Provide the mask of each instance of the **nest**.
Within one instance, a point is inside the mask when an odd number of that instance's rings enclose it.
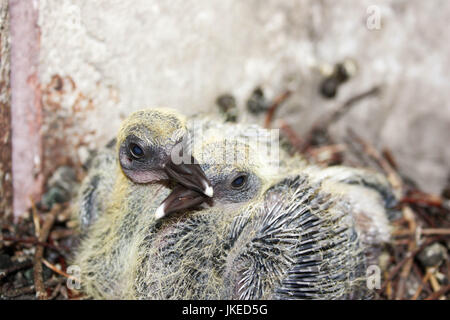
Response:
[[[357,160],[361,166],[370,166],[386,175],[399,199],[396,209],[398,216],[392,223],[394,228],[392,240],[383,250],[380,256],[381,282],[375,293],[376,299],[425,299],[429,300],[446,299],[450,298],[450,262],[448,256],[448,247],[450,243],[450,182],[440,196],[428,194],[418,188],[411,180],[399,173],[395,160],[389,150],[380,151],[349,129],[348,140],[343,144],[336,144],[328,133],[329,126],[340,118],[361,100],[367,97],[378,93],[379,89],[375,87],[352,98],[313,126],[305,137],[299,137],[287,123],[282,121],[280,128],[284,145],[293,153],[299,153],[312,162],[327,166],[339,164],[347,164],[348,155]],[[53,188],[43,196],[47,198],[33,206],[25,215],[14,222],[12,217],[6,217],[1,226],[0,259],[0,299],[86,299],[84,295],[76,289],[77,276],[69,268],[71,258],[79,240],[70,217],[70,196],[65,195],[58,197],[58,192]],[[290,95],[289,91],[283,92],[272,101],[265,101],[259,87],[249,101],[249,111],[265,112],[265,127],[269,128],[277,110]],[[228,121],[236,121],[236,111],[231,97],[227,94],[227,99],[219,97],[217,101],[222,112],[226,113]],[[78,184],[81,180],[82,174],[74,178]],[[79,164],[75,169],[80,173],[83,169]],[[223,106],[225,99],[228,105]]]

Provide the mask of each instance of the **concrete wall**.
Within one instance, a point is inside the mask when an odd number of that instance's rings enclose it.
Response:
[[[350,126],[378,147],[390,147],[403,172],[415,178],[427,191],[439,192],[450,169],[450,148],[446,147],[450,138],[450,107],[449,103],[450,45],[445,37],[450,19],[450,3],[445,0],[339,0],[265,0],[193,1],[171,0],[152,1],[140,0],[39,0],[40,51],[39,72],[42,91],[44,166],[46,172],[52,171],[57,164],[86,159],[88,149],[104,143],[114,135],[122,118],[134,110],[148,106],[171,106],[190,114],[203,110],[216,110],[214,102],[218,94],[229,92],[235,95],[241,110],[245,110],[245,101],[256,86],[262,86],[269,99],[289,87],[294,93],[277,115],[284,118],[302,134],[313,122],[352,96],[375,85],[382,85],[383,93],[362,103],[332,127],[332,131],[339,140],[344,136],[346,127]],[[320,98],[317,89],[320,81],[319,66],[340,61],[349,56],[358,62],[359,71],[356,77],[342,87],[337,98],[331,101]],[[380,29],[371,29],[367,27],[368,18],[373,18],[372,4],[381,11]],[[262,122],[260,118],[248,116],[250,121]]]

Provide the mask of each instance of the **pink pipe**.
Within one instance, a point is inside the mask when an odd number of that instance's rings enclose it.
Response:
[[[11,105],[12,139],[12,165],[13,187],[13,211],[16,218],[30,207],[30,199],[38,200],[43,188],[42,161],[42,141],[41,137],[42,107],[38,69],[39,65],[40,31],[38,26],[39,0],[10,0],[9,4],[10,16],[11,48]]]

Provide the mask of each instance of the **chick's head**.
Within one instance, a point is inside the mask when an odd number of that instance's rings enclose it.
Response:
[[[238,139],[217,139],[204,143],[200,148],[194,148],[194,154],[199,155],[195,157],[201,160],[201,167],[210,181],[214,191],[214,196],[213,200],[215,204],[221,204],[242,203],[256,198],[262,193],[265,182],[269,177],[270,166],[266,166],[260,154],[252,144]]]
[[[181,115],[170,109],[144,109],[136,112],[129,116],[123,123],[119,131],[117,142],[117,146],[121,168],[125,175],[133,181],[139,183],[145,183],[168,178],[166,174],[162,169],[172,149],[183,137],[186,132],[185,123],[185,118]]]

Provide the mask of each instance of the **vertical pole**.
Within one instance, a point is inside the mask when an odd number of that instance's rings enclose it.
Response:
[[[9,0],[10,9],[11,59],[11,107],[12,129],[12,158],[13,190],[14,198],[13,203],[14,215],[17,217],[30,207],[31,201],[37,201],[42,191],[43,182],[42,167],[42,140],[41,136],[42,108],[39,78],[39,57],[40,31],[38,26],[39,8],[39,0]]]

